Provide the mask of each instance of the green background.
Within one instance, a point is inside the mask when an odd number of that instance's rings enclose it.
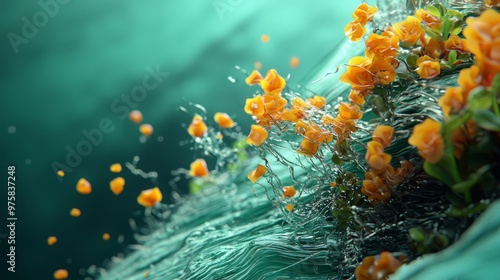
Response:
[[[209,121],[217,110],[230,114],[246,134],[253,120],[243,113],[244,101],[254,90],[243,83],[244,73],[235,69],[235,64],[252,71],[255,60],[263,64],[262,72],[274,67],[285,77],[290,74],[289,84],[293,89],[300,80],[344,39],[343,28],[359,1],[265,1],[222,0],[210,1],[68,1],[64,4],[53,1],[1,1],[0,80],[0,158],[4,172],[0,198],[2,224],[6,223],[7,167],[14,164],[16,169],[16,274],[6,273],[6,226],[0,228],[0,275],[8,275],[9,279],[51,279],[53,270],[67,267],[71,279],[80,279],[79,270],[93,264],[103,267],[106,259],[126,250],[125,245],[134,243],[128,219],[133,218],[140,220],[144,210],[135,201],[141,189],[153,187],[155,183],[133,175],[126,169],[120,174],[127,180],[124,192],[116,198],[109,190],[108,181],[117,176],[108,171],[110,163],[131,161],[136,154],[142,158],[138,166],[147,171],[156,170],[159,174],[157,185],[162,188],[165,202],[173,202],[170,185],[171,170],[188,167],[195,156],[188,145],[179,145],[190,138],[185,129],[192,116],[178,110],[179,106],[188,107],[189,102],[201,104],[207,109]],[[145,144],[140,143],[138,127],[112,108],[112,104],[141,84],[148,74],[147,67],[157,68],[170,74],[136,106],[144,115],[144,121],[153,125],[156,131]],[[109,119],[114,128],[112,132],[103,134],[103,138],[60,183],[51,165],[56,162],[66,165],[67,148],[74,149],[87,138],[81,132],[96,130],[103,119]],[[75,184],[80,177],[88,178],[94,190],[88,197],[75,192]],[[23,34],[24,19],[39,26],[27,38]],[[54,14],[44,22],[43,14],[48,15],[39,3],[58,3],[50,7]],[[69,210],[74,207],[82,209],[82,216],[78,218],[69,217]],[[55,246],[47,247],[46,238],[55,234],[59,240]],[[290,69],[289,61],[292,56],[301,58],[297,69]],[[15,49],[11,41],[14,35],[26,38]],[[176,191],[185,195],[187,182],[183,180]],[[261,34],[269,34],[270,40],[266,45],[260,41]],[[105,242],[101,238],[103,232],[111,233],[111,240]],[[126,238],[121,246],[116,241],[119,234]],[[229,83],[228,76],[234,77],[238,82]]]

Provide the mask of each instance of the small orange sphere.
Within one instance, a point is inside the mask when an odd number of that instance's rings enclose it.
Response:
[[[259,70],[262,68],[262,63],[258,61],[257,60],[254,64],[254,67]]]
[[[286,207],[285,207],[287,211],[292,212],[294,210],[294,206],[291,204],[287,204]]]
[[[110,171],[114,173],[120,173],[122,171],[122,167],[121,164],[117,163],[113,164],[110,167]]]
[[[55,271],[53,275],[54,279],[59,280],[67,279],[69,274],[68,275],[68,271],[65,269],[59,269]]]
[[[70,212],[70,215],[74,217],[79,217],[81,214],[81,210],[77,208],[72,208]]]
[[[102,239],[106,241],[110,239],[110,234],[109,233],[105,233],[102,235]]]
[[[87,195],[91,193],[92,192],[92,188],[91,185],[86,179],[82,178],[77,182],[76,188],[77,192],[81,193],[79,194]]]
[[[48,237],[47,242],[48,245],[50,246],[54,245],[57,241],[57,237],[53,236],[49,236],[51,237]]]
[[[137,110],[134,110],[129,113],[129,119],[133,122],[137,124],[141,123],[143,119],[143,116],[141,112]]]
[[[295,190],[294,186],[285,186],[287,187],[283,187],[283,197],[285,197],[290,198],[295,196],[296,194],[296,188]]]
[[[299,64],[299,58],[294,56],[294,58],[293,56],[290,60],[290,67],[292,68],[296,68]]]
[[[269,42],[270,38],[267,34],[263,34],[261,37],[261,41],[264,43],[265,43]]]
[[[59,170],[58,169],[57,174],[59,177],[64,177],[65,174],[63,170]]]
[[[214,116],[214,118],[215,122],[220,126],[218,127],[225,129],[234,127],[235,125],[234,121],[231,118],[228,114],[220,112],[217,112]]]
[[[142,134],[147,137],[153,134],[153,126],[149,124],[142,124],[139,128],[139,129],[141,133]]]

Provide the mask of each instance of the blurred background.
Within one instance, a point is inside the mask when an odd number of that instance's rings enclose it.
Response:
[[[135,201],[141,190],[153,187],[153,182],[131,174],[125,167],[120,175],[126,179],[125,191],[118,197],[109,191],[109,181],[117,176],[109,171],[110,164],[130,162],[136,154],[141,158],[137,166],[145,171],[158,171],[157,183],[164,195],[164,202],[173,202],[169,183],[173,169],[186,168],[195,157],[189,146],[179,144],[190,138],[185,128],[193,116],[179,110],[179,106],[189,107],[190,102],[204,105],[210,121],[215,112],[227,112],[241,127],[244,134],[250,130],[251,118],[243,112],[244,101],[255,91],[244,83],[245,73],[234,68],[236,64],[250,73],[257,61],[261,62],[263,75],[270,68],[276,68],[282,76],[291,75],[288,84],[293,88],[344,39],[343,28],[351,19],[351,13],[361,1],[264,1],[222,0],[189,2],[149,0],[145,1],[93,1],[41,0],[37,1],[1,1],[0,80],[0,156],[3,186],[0,193],[1,222],[7,224],[7,167],[16,166],[16,273],[8,273],[6,261],[8,232],[5,225],[0,226],[1,279],[52,279],[52,273],[59,268],[69,269],[70,279],[84,278],[78,273],[92,265],[104,266],[105,261],[135,242],[128,219],[141,217],[145,209]],[[154,133],[145,143],[141,143],[138,125],[128,121],[127,113],[134,108],[143,112],[145,122],[154,126]],[[87,196],[76,193],[75,184],[83,176],[93,185],[93,192]],[[180,181],[176,192],[187,194],[187,182]],[[82,215],[78,218],[70,217],[69,212],[73,207],[81,209]],[[300,59],[299,67],[292,69],[289,64],[293,55]],[[58,236],[58,242],[53,246],[47,246],[47,236]],[[95,143],[85,148],[86,134],[94,135]],[[67,171],[61,182],[55,171],[61,167]],[[85,153],[78,158],[70,155],[79,149]],[[109,233],[112,238],[106,242],[102,239],[102,233]],[[260,39],[263,34],[270,36],[266,44]],[[229,75],[237,81],[229,82]],[[123,235],[123,244],[117,241]]]

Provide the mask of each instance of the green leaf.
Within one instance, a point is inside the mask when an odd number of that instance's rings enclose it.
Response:
[[[448,59],[449,64],[451,65],[455,64],[457,56],[457,54],[456,50],[453,50],[449,52]]]
[[[455,10],[451,9],[450,8],[447,12],[451,17],[455,17],[459,19],[462,19],[464,16],[465,15]]]
[[[445,135],[445,138],[449,138],[450,135],[457,129],[462,126],[472,117],[472,113],[468,110],[464,112],[465,113],[451,115],[450,117],[443,127],[443,135]]]
[[[456,184],[451,187],[452,189],[453,190],[460,193],[465,193],[470,191],[473,186],[477,184],[479,180],[479,176],[478,176],[475,174],[471,174],[468,178],[467,180],[461,182]]]
[[[343,163],[343,162],[337,154],[333,154],[331,159],[333,163],[334,163],[338,165],[344,164]]]
[[[440,11],[436,5],[432,6],[428,6],[426,9],[430,14],[434,16],[439,17],[442,15]]]
[[[443,39],[446,40],[448,39],[452,26],[452,24],[450,20],[444,20],[442,25],[442,29]]]
[[[499,73],[495,75],[492,81],[492,90],[493,92],[497,92],[500,91],[500,73]]]
[[[500,131],[500,117],[497,117],[494,113],[489,110],[477,110],[473,112],[473,118],[479,127],[489,130],[494,131]]]
[[[455,184],[448,173],[447,169],[442,166],[438,163],[437,164],[433,164],[425,160],[424,165],[424,169],[427,174],[432,177],[438,180],[448,186],[451,186]]]
[[[413,68],[417,68],[417,63],[416,63],[418,58],[419,57],[413,54],[412,54],[408,56],[407,61],[408,65]]]
[[[411,239],[418,242],[422,242],[425,241],[425,231],[420,227],[414,227],[409,230],[409,234]]]
[[[490,108],[492,104],[492,100],[489,92],[483,87],[476,87],[475,89],[471,91],[468,97],[467,103],[470,110],[474,111],[477,110],[489,109]]]
[[[464,54],[460,54],[457,59],[463,62],[467,62],[470,61],[470,55],[466,53],[462,53]]]

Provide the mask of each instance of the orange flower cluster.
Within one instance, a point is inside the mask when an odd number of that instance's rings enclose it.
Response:
[[[400,168],[394,170],[390,163],[392,156],[384,152],[384,148],[388,146],[391,142],[393,137],[394,131],[392,127],[384,125],[380,125],[375,128],[372,136],[372,140],[367,145],[367,152],[364,158],[371,169],[365,174],[365,179],[363,182],[362,193],[367,196],[370,201],[376,203],[381,202],[389,198],[392,193],[392,188],[404,181],[407,177],[413,173],[413,167],[409,161],[403,161]]]
[[[366,3],[361,3],[352,14],[353,21],[346,25],[344,29],[345,35],[350,38],[351,41],[359,41],[363,37],[366,32],[366,28],[364,26],[372,19],[374,15],[378,10],[376,6],[369,7]]]
[[[382,252],[378,258],[371,256],[365,257],[359,266],[355,269],[355,275],[357,280],[365,280],[380,279],[378,280],[386,279],[398,269],[401,265],[402,259],[398,260],[392,256],[389,252]]]
[[[427,118],[424,122],[415,126],[412,134],[408,140],[409,145],[417,146],[420,156],[431,163],[436,163],[442,158],[443,154],[444,145],[444,141],[440,133],[441,128],[441,124],[431,119]]]
[[[258,125],[253,125],[250,133],[247,138],[247,143],[255,146],[259,146],[267,139],[268,135],[266,128],[284,122],[288,122],[295,125],[295,132],[305,137],[298,149],[298,153],[308,156],[312,156],[316,154],[319,149],[321,143],[332,141],[333,137],[332,133],[307,120],[308,116],[307,111],[311,109],[320,109],[324,107],[326,103],[325,97],[315,96],[304,101],[301,97],[295,97],[291,99],[290,107],[287,108],[288,101],[281,96],[281,91],[286,85],[285,80],[274,69],[270,69],[264,78],[256,69],[247,77],[246,83],[250,85],[255,85],[259,84],[264,92],[264,94],[247,99],[244,110],[256,120]]]

